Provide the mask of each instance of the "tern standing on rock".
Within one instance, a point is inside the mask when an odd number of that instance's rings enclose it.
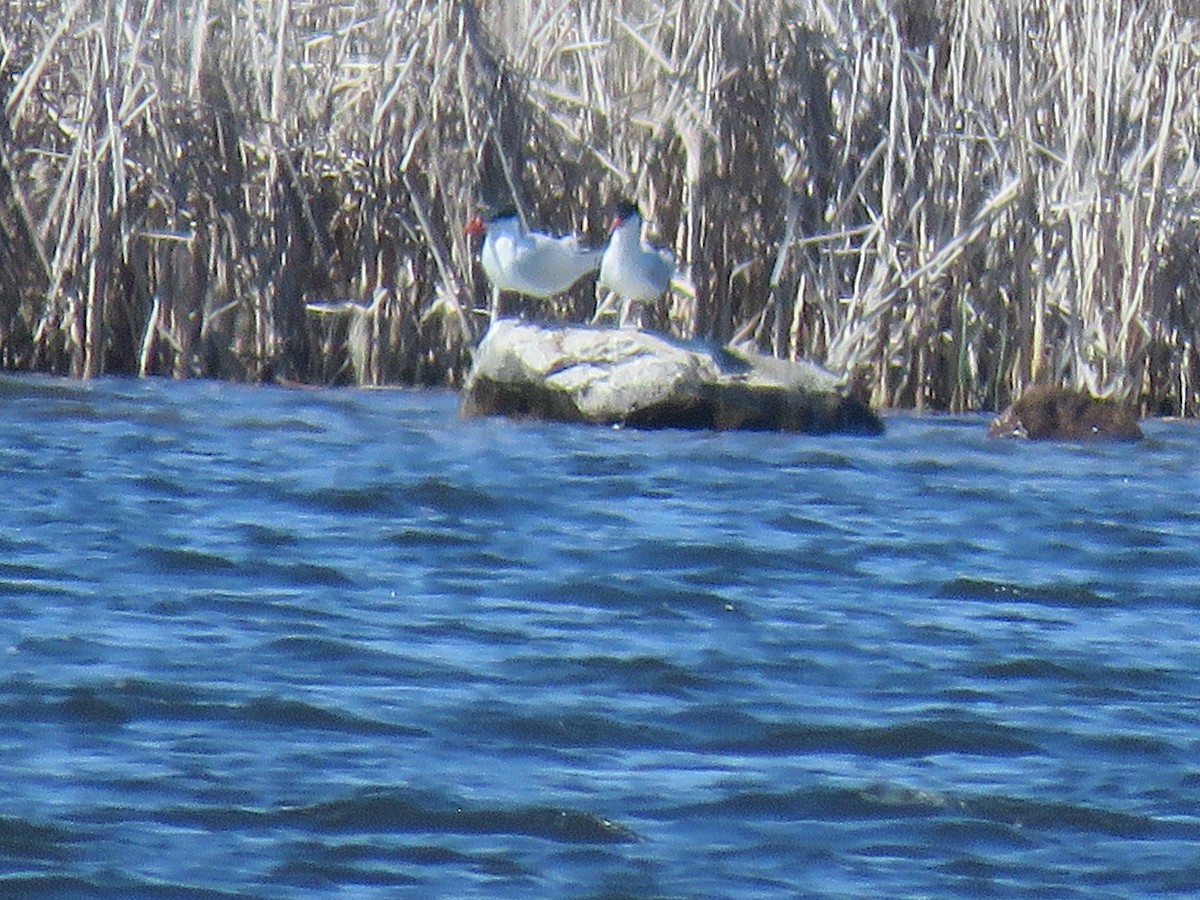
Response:
[[[514,209],[507,209],[486,220],[480,216],[473,217],[464,230],[470,236],[485,234],[480,256],[481,263],[493,290],[490,316],[493,321],[500,316],[500,293],[509,292],[544,299],[563,293],[586,275],[598,269],[603,249],[579,247],[576,236],[554,237],[543,233],[526,231]]]
[[[654,248],[642,237],[643,218],[637,205],[630,201],[621,201],[615,208],[610,237],[600,263],[599,282],[621,299],[619,326],[624,327],[628,324],[630,304],[653,304],[668,291],[676,267],[673,256],[667,251]],[[607,299],[597,311],[594,321],[611,305],[611,299]]]

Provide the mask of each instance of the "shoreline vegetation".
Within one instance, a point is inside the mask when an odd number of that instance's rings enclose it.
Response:
[[[120,374],[353,384],[460,385],[486,321],[488,289],[463,227],[482,205],[515,202],[530,225],[603,243],[611,201],[626,194],[640,200],[657,240],[687,266],[695,296],[675,292],[660,311],[663,326],[678,336],[747,341],[776,357],[811,359],[847,373],[874,406],[958,411],[1002,408],[1031,383],[1064,384],[1130,400],[1147,416],[1200,414],[1200,4],[1181,0],[1033,0],[1015,5],[953,0],[664,0],[654,3],[625,0],[425,0],[0,0],[0,368],[88,376]],[[596,307],[589,282],[552,301],[521,302],[529,316],[585,323]]]

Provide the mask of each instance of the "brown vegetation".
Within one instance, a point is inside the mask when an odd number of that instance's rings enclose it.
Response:
[[[1083,390],[1037,385],[1028,390],[991,423],[988,433],[993,437],[1014,437],[1035,440],[1140,440],[1143,436],[1136,413],[1129,405],[1110,398],[1096,398]]]
[[[670,322],[679,333],[752,340],[776,356],[813,358],[852,373],[878,404],[949,409],[999,408],[1026,384],[1051,381],[1134,398],[1144,412],[1195,415],[1200,399],[1197,314],[1200,69],[1194,5],[1181,0],[994,3],[902,0],[672,1],[393,0],[0,0],[0,366],[88,375],[110,372],[377,383],[458,383],[482,326],[486,291],[461,228],[481,202],[515,202],[532,224],[603,240],[606,204],[621,193],[637,196],[659,236],[688,265],[696,296],[676,295]],[[595,300],[586,287],[535,310],[542,316],[586,320]]]

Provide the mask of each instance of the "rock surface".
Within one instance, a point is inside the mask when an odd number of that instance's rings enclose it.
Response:
[[[1043,385],[1031,387],[990,424],[988,435],[994,437],[1012,437],[1036,440],[1137,440],[1143,438],[1136,413],[1132,408],[1115,400],[1097,398],[1084,391]]]
[[[837,376],[812,363],[792,363],[744,351],[676,340],[648,331],[534,323],[508,319],[495,322],[476,350],[473,365],[461,395],[460,408],[464,416],[499,415],[650,428],[657,427],[772,430],[817,433],[882,434],[883,421],[863,402],[847,394]]]

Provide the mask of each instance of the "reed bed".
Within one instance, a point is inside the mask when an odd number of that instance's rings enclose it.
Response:
[[[1198,222],[1200,98],[1196,4],[1163,0],[1033,0],[1017,4],[928,0],[663,0],[493,0],[486,2],[324,0],[0,0],[0,366],[86,376],[117,373],[372,384],[458,384],[485,323],[487,289],[461,227],[481,205],[515,202],[530,224],[603,241],[610,201],[631,194],[685,267],[694,291],[673,293],[663,320],[680,335],[752,342],[780,357],[812,357],[848,374],[878,405],[959,410],[1000,407],[1029,383],[1063,383],[1134,399],[1145,413],[1195,415],[1200,403]],[[529,314],[585,322],[595,307],[594,289],[587,284],[552,302],[524,304]]]

